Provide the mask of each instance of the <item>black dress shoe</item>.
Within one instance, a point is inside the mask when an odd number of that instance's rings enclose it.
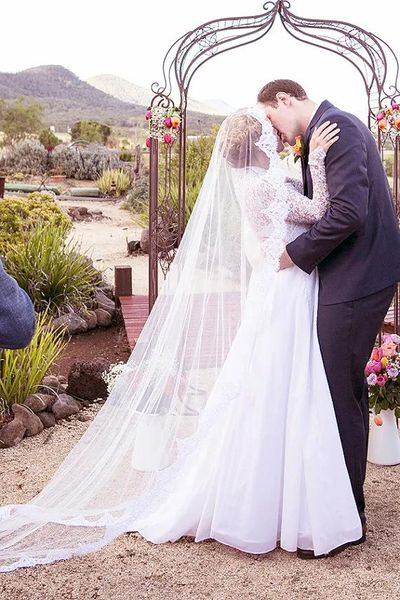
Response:
[[[325,554],[316,555],[313,550],[310,550],[298,548],[297,551],[297,557],[303,559],[307,560],[312,559],[319,559],[323,558],[332,557],[338,554],[343,551],[348,547],[358,545],[366,541],[366,537],[367,527],[365,523],[362,526],[362,536],[357,540],[348,542],[337,547],[333,549],[329,552]]]

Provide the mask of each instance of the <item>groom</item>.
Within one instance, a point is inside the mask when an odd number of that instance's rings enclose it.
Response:
[[[296,265],[308,274],[318,267],[319,281],[319,303],[317,319],[318,338],[333,402],[346,463],[363,528],[363,537],[351,545],[365,541],[366,528],[365,503],[363,488],[366,470],[366,461],[369,425],[368,390],[364,370],[379,330],[395,293],[396,285],[400,280],[400,231],[387,178],[375,140],[367,127],[358,118],[335,107],[327,99],[318,105],[310,99],[300,85],[290,80],[276,80],[265,85],[259,93],[257,101],[264,105],[268,116],[284,142],[294,145],[296,136],[301,135],[303,139],[302,170],[305,195],[312,198],[312,181],[308,165],[308,145],[313,130],[327,120],[340,127],[339,140],[329,148],[326,158],[326,176],[331,199],[330,206],[321,220],[289,244],[281,258],[281,269]],[[312,551],[297,549],[300,558],[316,558]],[[334,554],[351,544],[347,544],[329,553]]]

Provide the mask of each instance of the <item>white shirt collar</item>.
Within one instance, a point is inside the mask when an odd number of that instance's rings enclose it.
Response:
[[[307,126],[308,127],[317,111],[321,105],[323,103],[318,103],[315,108],[312,114],[311,115],[308,123]]]

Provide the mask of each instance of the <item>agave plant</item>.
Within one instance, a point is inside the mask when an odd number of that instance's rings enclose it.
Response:
[[[80,252],[80,244],[72,240],[66,241],[66,232],[64,226],[55,227],[50,224],[39,223],[30,233],[24,244],[18,244],[6,255],[6,269],[18,282],[21,287],[29,294],[37,311],[42,312],[48,309],[51,314],[59,313],[66,309],[70,310],[81,307],[91,299],[96,287],[102,280],[101,273],[94,268],[90,260]]]
[[[111,195],[120,196],[126,192],[129,188],[131,184],[130,178],[126,172],[122,169],[106,169],[102,174],[97,181],[97,185],[102,193],[105,195]]]
[[[36,330],[31,342],[26,348],[15,350],[4,350],[2,358],[2,372],[0,380],[0,403],[3,413],[14,403],[23,403],[29,395],[36,392],[46,374],[65,347],[67,342],[64,338],[64,328],[53,329],[49,324],[49,315],[46,311],[37,315]]]

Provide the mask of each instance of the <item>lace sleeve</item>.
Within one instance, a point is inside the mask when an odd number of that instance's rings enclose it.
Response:
[[[288,217],[288,221],[296,223],[309,224],[314,224],[322,218],[328,208],[330,198],[326,180],[325,163],[325,152],[322,148],[318,148],[309,154],[309,163],[313,185],[313,199],[308,198],[298,191],[292,181],[287,179],[285,184],[288,190],[289,212]]]

